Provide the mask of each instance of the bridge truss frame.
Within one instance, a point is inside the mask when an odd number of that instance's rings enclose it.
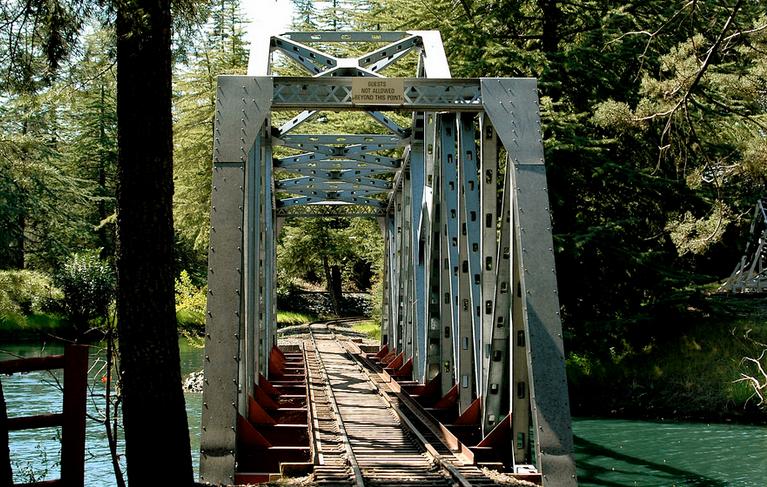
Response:
[[[438,31],[294,33],[263,37],[253,45],[248,76],[219,76],[216,97],[201,455],[201,479],[210,482],[234,483],[238,415],[247,416],[248,398],[261,375],[267,375],[269,353],[276,340],[276,240],[285,217],[362,216],[378,218],[386,245],[382,341],[412,361],[414,378],[426,383],[439,375],[443,394],[457,385],[461,412],[481,398],[483,437],[504,420],[511,424],[513,442],[509,449],[516,465],[535,461],[546,485],[576,485],[564,356],[536,80],[519,78],[453,79],[450,73]],[[398,105],[352,103],[354,79],[380,76],[383,69],[414,51],[419,56],[416,77],[402,78],[403,100]],[[365,111],[387,130],[377,134],[296,134],[297,128],[323,111]],[[384,43],[381,47],[355,58],[339,58],[315,48],[312,43],[330,44],[344,42]],[[280,51],[310,73],[310,77],[271,77],[271,53]],[[305,110],[279,128],[271,126],[271,111]],[[385,114],[390,111],[411,112],[412,127],[402,127]],[[302,151],[294,156],[274,158],[272,148],[281,145]],[[275,179],[275,171],[299,173],[297,178]],[[401,158],[379,153],[402,147]]]

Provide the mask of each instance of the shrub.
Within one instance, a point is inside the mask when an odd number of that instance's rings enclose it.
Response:
[[[175,283],[175,300],[177,320],[181,327],[190,331],[197,331],[201,332],[204,328],[205,324],[206,296],[207,290],[206,286],[199,287],[194,284],[188,272],[183,269]]]
[[[28,270],[10,270],[8,271],[0,271],[0,315],[8,315],[12,314],[23,315],[34,313],[39,313],[50,308],[56,300],[61,299],[61,291],[54,286],[51,278],[46,274],[40,272]]]
[[[81,330],[85,328],[89,320],[99,317],[105,317],[115,294],[115,274],[107,262],[99,258],[97,250],[85,252],[73,254],[60,270],[56,277],[56,281],[63,293],[63,308],[74,325]]]

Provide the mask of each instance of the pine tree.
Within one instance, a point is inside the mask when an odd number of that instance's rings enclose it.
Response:
[[[174,215],[179,234],[193,245],[198,252],[205,252],[208,246],[213,136],[213,120],[215,104],[216,76],[226,74],[244,74],[247,66],[248,51],[244,36],[244,20],[237,0],[220,0],[213,10],[211,18],[203,32],[194,43],[194,51],[190,58],[189,65],[181,68],[175,86],[175,109],[177,116],[174,133],[174,176],[176,187],[174,203]]]

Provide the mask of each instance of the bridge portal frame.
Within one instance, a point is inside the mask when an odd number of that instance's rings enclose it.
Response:
[[[378,217],[386,241],[383,340],[413,361],[414,376],[424,383],[440,374],[443,394],[457,384],[461,413],[477,400],[481,403],[483,436],[507,419],[512,426],[512,452],[514,464],[529,463],[533,457],[546,485],[576,485],[561,326],[536,80],[524,78],[455,79],[450,77],[438,33],[324,33],[286,33],[255,44],[248,76],[219,76],[216,98],[204,388],[201,449],[201,480],[233,484],[236,461],[238,415],[247,416],[248,397],[261,374],[267,375],[269,351],[276,342],[275,256],[277,236],[285,217],[327,215]],[[281,164],[301,165],[301,154],[292,161],[273,159],[271,147],[279,145],[311,149],[306,158],[331,150],[332,155],[359,151],[350,142],[379,143],[384,147],[405,146],[401,160],[381,158],[395,177],[390,187],[381,188],[378,178],[337,183],[340,171],[320,175],[318,182],[303,178],[276,184],[273,170]],[[351,103],[354,77],[376,75],[376,66],[399,59],[401,46],[420,49],[418,78],[401,78],[404,102],[398,106]],[[367,112],[387,128],[389,134],[293,135],[289,133],[322,110]],[[370,42],[391,42],[367,58],[341,62],[304,44],[311,41],[340,42],[357,39]],[[269,52],[281,48],[314,77],[290,78],[269,76]],[[403,130],[384,115],[390,110],[413,112],[413,127]],[[271,111],[306,110],[282,127],[271,127]],[[500,151],[507,152],[500,208],[497,202]],[[359,195],[361,181],[371,190],[386,189],[386,200]],[[280,200],[275,195],[289,186],[302,189],[298,197]],[[352,163],[340,162],[343,171],[356,170]],[[532,425],[534,439],[527,438]]]

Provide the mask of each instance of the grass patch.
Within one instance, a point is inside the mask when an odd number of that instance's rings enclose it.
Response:
[[[58,314],[48,313],[33,313],[28,315],[24,315],[17,313],[5,313],[0,316],[0,340],[9,341],[37,339],[45,335],[68,336],[73,332],[73,328],[70,322]]]
[[[179,330],[186,336],[203,336],[206,322],[204,313],[188,308],[176,308],[176,318]]]
[[[352,327],[353,330],[366,336],[371,339],[378,340],[380,341],[381,337],[381,324],[375,321],[370,320],[366,321],[362,321],[354,324]]]
[[[311,314],[291,311],[277,311],[277,324],[278,328],[307,324],[317,321],[317,317]]]
[[[703,304],[704,309],[689,308],[687,313],[663,320],[663,327],[647,326],[645,345],[639,348],[625,342],[623,349],[607,357],[589,353],[568,355],[567,366],[574,412],[580,415],[598,415],[617,414],[628,417],[669,418],[704,420],[743,419],[749,421],[767,421],[767,411],[757,407],[751,390],[743,383],[736,382],[742,372],[749,373],[748,365],[743,363],[743,357],[758,357],[763,348],[759,343],[767,343],[767,298],[743,298],[724,296],[709,296]]]

